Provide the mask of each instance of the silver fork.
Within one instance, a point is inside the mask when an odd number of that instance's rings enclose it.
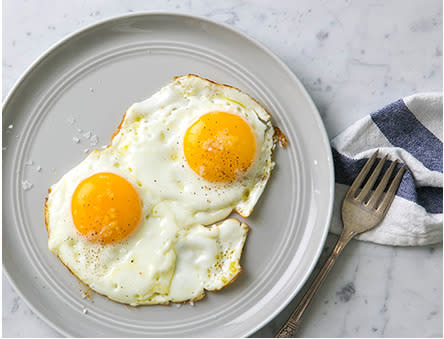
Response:
[[[327,260],[294,311],[275,337],[289,338],[294,337],[296,332],[300,325],[303,314],[318,289],[335,263],[339,255],[352,238],[375,227],[382,221],[391,205],[401,181],[403,175],[405,171],[405,165],[403,165],[394,178],[389,187],[386,193],[384,192],[387,186],[398,161],[394,160],[373,193],[371,191],[387,159],[387,154],[383,157],[372,172],[364,187],[359,191],[360,188],[371,169],[378,155],[377,150],[366,163],[348,190],[343,201],[342,208],[342,212],[343,230],[332,252]]]

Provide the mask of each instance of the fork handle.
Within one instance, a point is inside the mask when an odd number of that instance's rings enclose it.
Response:
[[[343,230],[337,242],[330,255],[317,275],[294,311],[275,337],[278,338],[293,338],[300,325],[302,317],[306,309],[307,308],[316,292],[334,265],[339,255],[348,243],[357,233],[349,231]]]

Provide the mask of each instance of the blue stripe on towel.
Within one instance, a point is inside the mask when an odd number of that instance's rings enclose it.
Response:
[[[396,147],[403,148],[421,162],[427,168],[433,171],[443,172],[443,157],[442,142],[426,128],[421,124],[407,107],[402,99],[401,99],[383,108],[375,113],[371,114],[371,118],[391,144]]]
[[[418,203],[422,206],[428,206],[427,212],[432,213],[443,213],[443,202],[442,197],[443,193],[443,189],[439,187],[417,187],[416,192],[417,190],[417,195]]]
[[[442,199],[443,189],[439,187],[416,187],[414,179],[410,171],[407,169],[396,195],[405,199],[413,202],[425,208],[428,213],[443,213],[443,201]],[[335,169],[335,181],[338,183],[350,186],[368,159],[360,159],[358,160],[349,158],[339,153],[336,149],[332,148],[333,157]],[[387,161],[382,171],[386,171],[391,162],[392,161]],[[401,165],[399,163],[395,171],[399,169]]]

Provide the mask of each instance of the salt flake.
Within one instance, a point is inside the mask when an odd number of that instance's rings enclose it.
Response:
[[[27,191],[33,188],[33,184],[28,181],[29,180],[25,180],[22,182],[22,186],[23,190]]]

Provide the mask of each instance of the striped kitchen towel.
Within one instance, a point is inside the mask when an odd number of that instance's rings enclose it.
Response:
[[[330,231],[337,234],[342,230],[341,215],[341,206],[344,195],[366,161],[378,148],[382,154],[389,154],[389,160],[400,159],[408,167],[389,212],[381,224],[374,229],[360,235],[358,239],[382,244],[406,246],[423,245],[441,242],[443,231],[443,119],[443,98],[441,93],[426,93],[413,95],[397,101],[358,121],[331,141],[335,170],[336,184],[334,209]],[[386,164],[387,168],[391,161]]]

